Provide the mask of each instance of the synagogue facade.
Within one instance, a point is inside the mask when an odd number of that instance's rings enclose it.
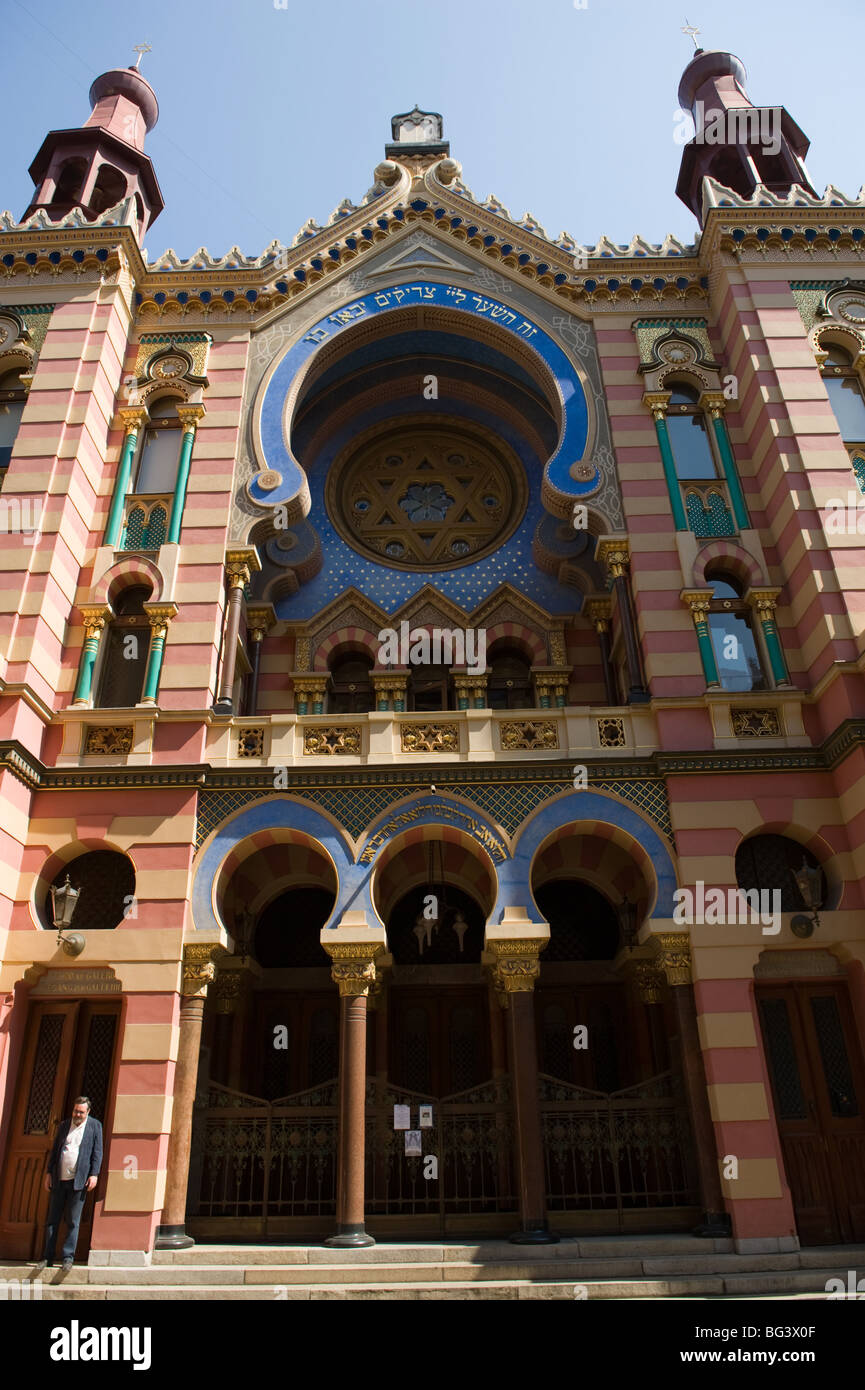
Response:
[[[697,117],[676,190],[696,218],[694,241],[581,244],[470,190],[435,112],[398,115],[367,194],[258,254],[144,255],[163,200],[144,142],[159,113],[153,88],[131,67],[97,77],[86,124],[48,134],[34,159],[31,206],[0,218],[0,837],[0,1254],[36,1259],[47,1202],[41,1176],[56,1127],[83,1093],[105,1128],[106,1162],[85,1217],[79,1254],[275,1239],[341,1243],[488,1235],[544,1244],[560,1235],[696,1231],[757,1253],[865,1240],[865,198],[812,187],[804,161],[809,142],[784,107],[754,107],[733,54],[698,51],[683,74],[678,100]]]

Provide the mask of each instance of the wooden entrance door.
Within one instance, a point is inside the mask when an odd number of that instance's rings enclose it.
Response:
[[[92,1100],[91,1112],[107,1133],[106,1114],[110,1099],[119,1005],[115,1002],[48,1001],[32,1003],[14,1108],[0,1196],[0,1253],[7,1258],[27,1260],[40,1257],[49,1197],[42,1184],[47,1160],[59,1123],[70,1116],[73,1098],[84,1093]],[[90,1246],[94,1201],[104,1190],[107,1165],[104,1160],[99,1184],[85,1204],[77,1250],[79,1260]]]
[[[803,1245],[830,1244],[865,1240],[865,1068],[856,1035],[845,981],[758,986],[757,996],[765,1049],[785,1167],[794,1206],[799,1237]]]
[[[485,989],[472,987],[432,991],[407,988],[393,991],[390,1034],[391,1050],[389,1077],[392,1084],[430,1096],[441,1097],[460,1093],[487,1080],[490,1075],[487,993]]]

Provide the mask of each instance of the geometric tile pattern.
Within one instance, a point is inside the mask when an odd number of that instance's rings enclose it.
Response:
[[[420,782],[415,785],[350,785],[292,789],[290,794],[315,803],[334,817],[354,839],[358,839],[372,822],[391,807],[396,800],[428,792],[428,783]],[[444,795],[449,791],[472,802],[509,835],[513,835],[535,809],[569,785],[561,779],[507,783],[496,782],[440,784],[439,789]],[[618,779],[605,776],[593,780],[590,773],[590,786],[616,795],[645,814],[671,842],[673,835],[665,783],[660,779]],[[201,791],[198,799],[196,849],[228,818],[249,804],[272,794],[269,789],[238,789],[222,791]]]

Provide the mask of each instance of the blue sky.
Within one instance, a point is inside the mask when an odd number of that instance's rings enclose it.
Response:
[[[442,112],[452,152],[476,196],[493,192],[517,217],[529,210],[554,238],[563,230],[590,245],[602,234],[627,242],[636,231],[657,242],[668,232],[691,241],[697,224],[674,194],[681,150],[673,138],[678,80],[694,46],[680,31],[686,17],[701,27],[703,47],[730,49],[744,61],[753,102],[786,106],[812,141],[808,170],[820,192],[829,181],[853,196],[865,179],[859,123],[861,69],[844,56],[864,51],[865,15],[863,0],[711,0],[589,0],[582,10],[571,0],[312,0],[288,0],[284,10],[267,0],[150,0],[146,8],[109,0],[4,0],[2,71],[6,122],[0,157],[0,205],[20,217],[33,188],[26,171],[46,131],[84,122],[90,81],[105,69],[131,63],[136,42],[152,44],[141,66],[160,98],[160,121],[147,140],[167,206],[146,240],[151,258],[170,245],[186,256],[202,244],[217,255],[233,244],[254,255],[275,237],[288,244],[309,216],[322,223],[343,197],[362,198],[390,135],[390,116],[415,105]]]

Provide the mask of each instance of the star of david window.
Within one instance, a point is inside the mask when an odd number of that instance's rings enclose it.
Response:
[[[490,435],[468,430],[460,423],[424,422],[423,426],[408,423],[369,435],[354,445],[332,466],[326,488],[326,507],[338,531],[352,548],[394,568],[434,570],[450,569],[487,555],[511,534],[524,512],[528,490],[522,466],[508,448]]]

